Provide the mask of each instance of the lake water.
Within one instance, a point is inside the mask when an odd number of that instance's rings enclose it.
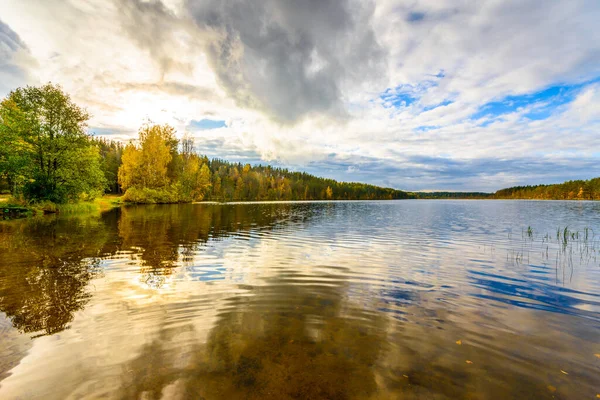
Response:
[[[595,399],[600,390],[600,202],[479,201],[424,201],[207,204],[123,207],[95,217],[44,217],[0,223],[0,399],[140,398],[145,399],[322,399]]]

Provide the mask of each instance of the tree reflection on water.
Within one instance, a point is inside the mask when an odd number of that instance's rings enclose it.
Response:
[[[10,319],[14,327],[22,332],[36,335],[51,335],[66,329],[73,320],[73,314],[84,307],[92,296],[88,283],[102,272],[99,267],[99,257],[108,234],[105,224],[100,219],[70,219],[44,218],[0,224],[1,247],[0,254],[0,308]]]
[[[24,333],[39,335],[51,335],[68,328],[74,313],[82,309],[91,298],[93,289],[89,285],[90,281],[102,274],[101,259],[124,250],[130,251],[139,264],[141,277],[150,286],[158,288],[172,272],[173,268],[185,262],[209,240],[218,240],[235,232],[253,229],[275,229],[285,223],[303,221],[311,213],[300,212],[289,205],[275,205],[259,207],[250,204],[236,207],[186,204],[186,205],[127,207],[116,209],[98,216],[62,217],[51,216],[0,223],[0,311],[5,312],[15,328]]]

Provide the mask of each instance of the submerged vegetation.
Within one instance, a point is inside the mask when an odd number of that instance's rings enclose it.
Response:
[[[568,279],[566,274],[572,275],[575,264],[582,266],[598,265],[598,257],[600,253],[600,238],[591,227],[585,227],[581,230],[572,228],[568,226],[562,227],[557,227],[555,232],[548,232],[542,234],[530,226],[522,230],[520,245],[514,244],[507,256],[507,260],[511,260],[517,265],[528,263],[533,254],[539,252],[544,266],[552,266],[563,274],[562,281]],[[510,233],[508,239],[512,239]]]

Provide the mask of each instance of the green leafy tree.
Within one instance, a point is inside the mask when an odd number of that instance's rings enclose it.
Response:
[[[86,132],[89,114],[71,101],[70,97],[57,85],[48,84],[40,87],[29,86],[12,91],[0,105],[0,131],[3,159],[9,165],[7,169],[3,169],[13,184],[13,191],[22,193],[27,200],[48,200],[60,203],[86,198],[92,198],[102,193],[106,182],[100,167],[98,149],[94,146]],[[11,147],[5,143],[14,141],[15,145]],[[19,156],[15,158],[15,151]]]
[[[111,193],[120,193],[120,188],[118,182],[118,171],[122,162],[123,144],[118,141],[100,138],[98,139],[93,139],[94,144],[98,147],[101,159],[100,166],[107,182],[106,192]]]
[[[29,148],[28,144],[23,139],[21,134],[25,129],[25,114],[20,110],[15,102],[9,99],[5,99],[0,104],[0,179],[4,179],[13,195],[17,195],[19,190],[26,181],[28,173],[28,168],[31,162]]]

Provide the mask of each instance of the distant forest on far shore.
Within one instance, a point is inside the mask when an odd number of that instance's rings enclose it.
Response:
[[[573,180],[558,184],[518,186],[498,190],[494,193],[474,192],[419,192],[413,193],[417,199],[519,199],[542,200],[600,200],[600,177],[587,180]]]
[[[600,200],[600,177],[587,180],[573,180],[558,184],[527,186],[518,186],[499,190],[493,194],[493,198],[504,199],[538,199],[561,200]]]

